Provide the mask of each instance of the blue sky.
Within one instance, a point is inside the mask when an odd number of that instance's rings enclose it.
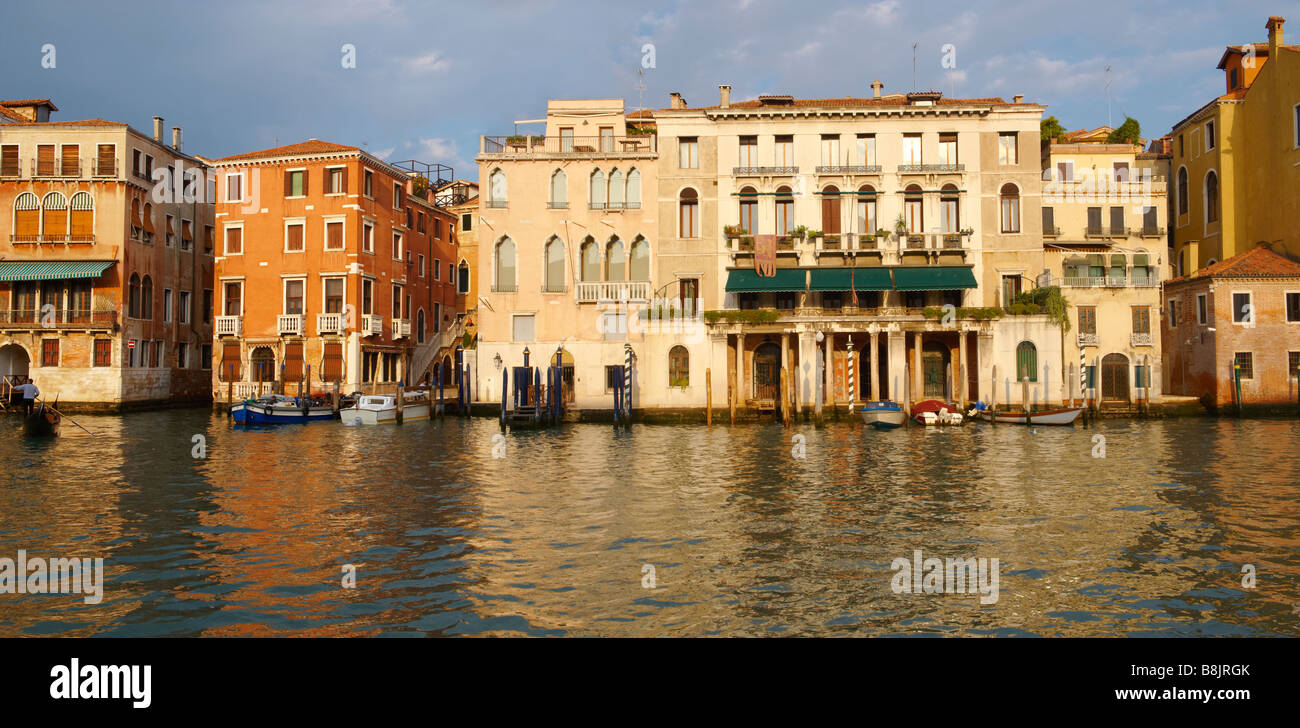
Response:
[[[1042,104],[1069,129],[1107,123],[1106,66],[1111,66],[1111,112],[1116,126],[1126,113],[1141,121],[1144,136],[1157,136],[1224,89],[1216,63],[1226,45],[1265,40],[1268,15],[1288,17],[1288,37],[1300,38],[1300,2],[997,2],[721,0],[614,2],[401,2],[397,0],[321,0],[268,3],[218,2],[25,3],[7,6],[0,29],[0,98],[51,97],[61,109],[55,119],[103,118],[124,121],[147,133],[154,114],[184,128],[186,152],[216,157],[314,138],[362,146],[389,160],[418,159],[452,164],[458,177],[477,178],[472,163],[480,134],[511,134],[514,120],[544,117],[547,98],[621,97],[638,106],[637,74],[646,42],[655,45],[655,67],[644,71],[645,106],[667,107],[669,91],[681,91],[691,105],[717,104],[718,83],[731,83],[736,101],[767,93],[818,96],[870,95],[870,80],[880,78],[887,92],[911,90],[915,42],[917,86],[963,97],[1023,95]],[[951,75],[941,65],[944,44],[954,45],[956,68]],[[356,69],[342,68],[344,43],[356,48]],[[55,68],[43,68],[41,47],[55,45]]]

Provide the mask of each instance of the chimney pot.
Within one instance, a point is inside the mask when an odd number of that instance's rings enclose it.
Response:
[[[1277,54],[1279,47],[1283,45],[1283,26],[1285,19],[1279,16],[1271,16],[1266,23],[1266,27],[1269,31],[1268,38],[1270,52],[1270,56],[1275,58]]]
[[[163,127],[164,119],[160,116],[153,116],[153,139],[160,144],[163,142]]]
[[[871,87],[873,90],[873,98],[880,98],[882,95],[883,83],[877,79],[871,83]]]
[[[720,93],[720,107],[725,109],[730,107],[731,85],[719,85]]]
[[[675,109],[684,109],[686,105],[682,95],[678,92],[672,92],[670,95],[670,108]]]
[[[172,148],[177,151],[182,151],[182,129],[178,126],[172,126]]]
[[[1014,96],[1013,97],[1013,103],[1018,103],[1016,104],[1022,103],[1024,96],[1019,94]]]

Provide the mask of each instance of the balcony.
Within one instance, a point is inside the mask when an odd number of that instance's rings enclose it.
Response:
[[[797,166],[761,166],[757,167],[733,167],[733,176],[790,176],[798,174],[800,168]]]
[[[1141,267],[1128,269],[1132,272],[1127,276],[1123,275],[1083,276],[1067,276],[1054,279],[1054,284],[1064,287],[1079,288],[1120,288],[1124,287],[1147,288],[1160,287],[1159,277]]]
[[[1096,226],[1090,225],[1085,228],[1085,236],[1089,238],[1128,238],[1128,232],[1126,227]]]
[[[216,336],[233,336],[237,337],[242,336],[242,316],[217,316],[215,319],[215,325],[214,332]]]
[[[411,324],[410,319],[392,318],[392,339],[408,338],[411,333]]]
[[[97,240],[94,234],[73,235],[69,234],[57,235],[28,235],[10,234],[9,238],[11,243],[44,244],[85,244],[94,245]]]
[[[899,165],[897,170],[899,174],[922,174],[945,173],[957,173],[964,172],[964,164],[958,163],[954,164],[913,164]]]
[[[1143,346],[1148,347],[1153,346],[1153,335],[1149,332],[1133,332],[1131,335],[1131,345],[1135,347]]]
[[[277,331],[278,335],[302,335],[304,330],[304,316],[301,314],[283,314],[277,316]]]
[[[318,335],[329,334],[338,334],[340,335],[344,333],[344,317],[342,313],[322,313],[317,315],[317,325],[316,330]]]
[[[650,281],[593,281],[591,282],[576,282],[576,289],[577,301],[581,303],[589,303],[603,301],[648,301],[650,293]]]
[[[1061,228],[1057,227],[1043,227],[1043,237],[1057,237],[1061,236]]]
[[[81,163],[79,159],[73,158],[57,158],[47,160],[33,159],[31,165],[33,178],[77,178],[81,176]]]
[[[657,136],[653,134],[622,136],[540,136],[534,135],[482,136],[480,154],[513,157],[651,157],[657,154]]]
[[[1078,346],[1081,347],[1091,346],[1095,347],[1099,345],[1099,338],[1097,332],[1084,333],[1086,332],[1078,332],[1076,336]]]
[[[881,165],[848,165],[844,166],[830,165],[820,165],[815,167],[816,174],[879,174],[883,171]]]
[[[1131,236],[1140,237],[1161,237],[1165,235],[1165,228],[1156,226],[1145,226],[1141,228],[1131,229],[1129,232]]]
[[[98,310],[65,310],[55,312],[51,318],[47,319],[41,310],[0,310],[0,330],[113,330],[117,323],[117,311],[113,309],[100,309]]]
[[[361,336],[365,337],[372,336],[381,336],[383,332],[382,316],[372,315],[361,315]]]
[[[110,159],[106,158],[104,159],[97,159],[94,167],[93,176],[98,177],[116,177],[118,173],[117,170],[117,160],[114,158]]]

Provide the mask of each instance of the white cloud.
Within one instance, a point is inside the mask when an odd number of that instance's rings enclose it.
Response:
[[[390,147],[390,148],[379,150],[375,150],[372,154],[380,159],[387,160],[395,151],[396,147]]]
[[[854,18],[877,25],[893,25],[899,18],[900,2],[896,0],[882,0],[861,8],[845,8],[838,11],[837,15]]]
[[[423,138],[419,139],[418,145],[426,161],[435,162],[443,162],[457,160],[459,156],[458,146],[455,141],[439,137],[437,138]]]
[[[436,73],[446,71],[452,63],[435,51],[419,57],[408,59],[405,63],[406,67],[411,71],[415,73]]]
[[[821,43],[818,41],[809,41],[796,50],[788,54],[789,55],[795,57],[802,57],[814,54],[821,48]]]

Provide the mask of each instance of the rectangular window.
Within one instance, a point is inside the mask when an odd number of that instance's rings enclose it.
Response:
[[[922,164],[922,149],[921,144],[922,138],[920,134],[905,134],[903,137],[903,157],[902,164],[907,165],[918,165]]]
[[[295,170],[286,172],[285,177],[285,186],[284,193],[286,197],[300,197],[306,195],[306,170]]]
[[[208,225],[204,227],[204,254],[210,255],[214,252],[215,230],[214,226]]]
[[[202,322],[206,324],[211,323],[213,307],[213,292],[210,288],[203,291],[202,312]]]
[[[181,250],[188,251],[192,249],[193,245],[193,225],[191,220],[181,220]]]
[[[0,145],[0,176],[13,177],[19,176],[19,146],[15,144]]]
[[[1055,235],[1056,228],[1054,222],[1054,208],[1050,207],[1042,207],[1042,222],[1044,235]]]
[[[941,133],[939,136],[939,164],[944,165],[955,165],[959,163],[958,156],[958,142],[956,133]]]
[[[999,163],[1003,166],[1013,166],[1018,165],[1018,134],[1014,132],[1005,132],[999,134]]]
[[[601,152],[606,153],[614,152],[614,136],[612,127],[603,126],[599,128],[600,148]]]
[[[1205,148],[1207,152],[1213,150],[1216,144],[1215,135],[1215,126],[1214,122],[1207,122],[1205,126]]]
[[[1198,324],[1205,325],[1208,323],[1208,295],[1204,293],[1196,295],[1197,312]]]
[[[775,145],[774,149],[775,153],[774,162],[777,167],[793,167],[795,164],[794,158],[793,139],[793,135],[779,135],[775,137]]]
[[[364,171],[364,196],[373,200],[373,172],[368,169]]]
[[[858,163],[867,166],[873,166],[877,164],[876,157],[876,138],[875,134],[859,134],[856,139],[857,145],[857,157]]]
[[[170,323],[172,319],[172,289],[168,288],[163,288],[163,323]]]
[[[1300,322],[1300,292],[1285,292],[1286,316],[1286,322]]]
[[[1113,179],[1117,182],[1127,182],[1130,178],[1130,171],[1128,162],[1113,162]]]
[[[324,281],[324,313],[341,313],[343,310],[344,286],[344,278],[326,278]]]
[[[1146,306],[1134,306],[1132,309],[1132,332],[1139,334],[1150,334],[1150,309]]]
[[[402,313],[402,294],[403,288],[399,285],[394,285],[392,288],[392,314],[394,319],[399,319],[403,318]]]
[[[362,252],[370,253],[374,253],[374,224],[367,222],[363,224],[362,247]]]
[[[534,315],[514,315],[512,318],[512,342],[530,342],[534,341]]]
[[[325,243],[325,250],[342,250],[344,246],[343,234],[344,230],[344,223],[341,221],[326,221],[325,228],[326,232]]]
[[[1167,300],[1167,316],[1170,328],[1176,328],[1177,324],[1177,301],[1173,299]]]
[[[93,367],[109,367],[112,363],[112,339],[94,339],[94,344]]]
[[[1124,206],[1110,207],[1110,235],[1125,235]]]
[[[346,173],[345,168],[331,168],[326,171],[326,194],[343,194],[347,191],[345,185]]]
[[[1249,380],[1254,379],[1253,372],[1253,352],[1236,352],[1234,358],[1234,366],[1239,372],[1240,380]]]
[[[60,341],[57,339],[44,339],[42,342],[42,366],[47,367],[55,367],[59,366]]]
[[[570,153],[574,151],[574,131],[573,127],[562,127],[560,130],[561,152],[566,153]]]
[[[394,192],[394,201],[393,205],[394,209],[402,209],[404,205],[404,189],[400,183],[395,182],[393,186]]]
[[[178,303],[177,307],[178,321],[183,324],[189,323],[191,318],[191,293],[188,291],[180,291],[178,294]]]
[[[176,364],[177,368],[188,368],[188,346],[187,342],[179,342],[177,349],[177,360]]]
[[[362,297],[361,306],[363,315],[373,315],[373,280],[368,278],[362,278],[361,297]]]
[[[203,344],[200,348],[200,368],[206,370],[210,370],[212,363],[212,355],[213,353],[211,344]]]
[[[44,176],[52,176],[55,174],[56,164],[55,145],[51,144],[41,144],[37,146],[37,175]]]
[[[434,302],[433,317],[433,329],[434,333],[440,332],[441,324],[441,304],[438,302]]]
[[[228,173],[226,176],[226,202],[242,202],[243,177],[241,173]]]
[[[441,260],[436,258],[435,257],[433,268],[434,280],[438,281],[442,281],[441,272]],[[421,272],[423,269],[423,261],[421,264]],[[423,275],[423,272],[420,274]]]
[[[242,282],[229,282],[224,285],[225,297],[224,315],[229,316],[237,316],[242,315]]]
[[[80,174],[79,145],[73,144],[64,144],[61,149],[60,166],[60,174],[64,176],[75,176]]]
[[[461,231],[472,231],[472,221],[473,215],[470,213],[463,213],[461,216]]]
[[[1293,378],[1300,377],[1300,351],[1288,351],[1288,375]]]
[[[1078,319],[1079,333],[1084,334],[1096,334],[1096,306],[1078,306]]]
[[[1232,293],[1233,306],[1232,319],[1234,323],[1239,323],[1250,325],[1254,323],[1252,300],[1252,294],[1248,292],[1240,293]]]
[[[286,223],[286,235],[285,248],[286,252],[304,252],[304,239],[305,223],[302,222]]]
[[[392,245],[392,256],[394,260],[402,260],[402,234],[394,232],[393,236]]]
[[[1074,182],[1074,164],[1071,160],[1057,163],[1058,180],[1062,182]]]
[[[755,167],[760,166],[758,159],[757,144],[757,136],[741,136],[739,139],[739,153],[738,166],[743,167]]]
[[[230,227],[225,230],[226,235],[225,248],[225,255],[238,255],[242,254],[242,228],[238,227]]]
[[[679,167],[683,169],[695,169],[699,167],[698,150],[698,137],[681,137],[679,140]]]
[[[116,165],[115,150],[116,148],[114,144],[99,144],[97,147],[96,165],[95,174],[99,176],[110,176],[116,174]]]
[[[425,233],[426,229],[425,214],[422,212],[417,212],[417,231],[421,233]]]
[[[1022,278],[1020,274],[1002,275],[1002,305],[1007,306],[1012,304],[1017,296],[1022,292]]]
[[[821,155],[822,159],[821,164],[825,166],[840,166],[842,163],[840,155],[840,135],[821,135]]]
[[[606,393],[610,393],[625,386],[625,381],[621,371],[621,367],[617,365],[605,365],[605,389]]]
[[[425,257],[422,253],[417,255],[418,261],[418,276],[422,278],[425,277]],[[434,270],[435,279],[438,279],[439,271],[437,265],[435,265]]]

